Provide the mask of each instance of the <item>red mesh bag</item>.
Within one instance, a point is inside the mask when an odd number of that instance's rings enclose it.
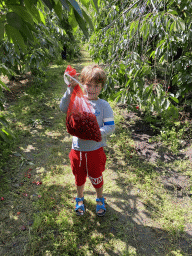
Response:
[[[88,140],[93,140],[99,142],[102,140],[100,129],[95,115],[94,114],[94,109],[91,105],[88,100],[85,96],[82,90],[79,85],[78,83],[73,90],[70,101],[67,113],[66,120],[66,125],[68,133],[81,139]],[[70,75],[70,71],[68,71],[69,76]]]

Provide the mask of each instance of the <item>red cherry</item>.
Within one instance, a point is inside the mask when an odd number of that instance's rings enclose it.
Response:
[[[136,109],[139,110],[139,106],[136,106]]]

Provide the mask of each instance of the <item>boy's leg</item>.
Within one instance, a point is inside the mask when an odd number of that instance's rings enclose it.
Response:
[[[98,188],[94,188],[96,189],[97,198],[101,198],[103,195],[103,184],[102,187]],[[101,209],[97,212],[99,213],[103,213],[104,211],[105,210]],[[102,202],[97,202],[97,204],[102,205]]]
[[[83,196],[84,188],[85,184],[81,185],[83,186],[77,186],[77,196],[78,198],[82,198]],[[78,204],[78,205],[82,205],[83,203],[83,201],[79,201]],[[80,209],[78,209],[79,212],[84,212]]]
[[[97,198],[101,198],[103,195],[103,185],[99,188],[95,188],[96,190]]]
[[[75,177],[75,181],[77,190],[77,198],[81,198],[83,197],[83,193],[86,180],[87,173],[86,170],[85,163],[85,159],[82,160],[81,152],[77,151],[76,151],[72,149],[69,155],[69,159],[70,157],[72,171]],[[78,205],[82,205],[83,203],[83,201],[79,201],[78,204]],[[84,212],[80,209],[78,209],[79,212]],[[84,184],[80,186],[79,186],[76,184]]]
[[[104,151],[103,148],[100,148],[100,149],[90,152],[87,157],[88,161],[88,174],[93,186],[94,186],[95,190],[96,190],[97,198],[102,198],[103,196],[103,177],[102,172],[105,170],[106,156]],[[105,210],[101,209],[97,212],[99,213],[103,213],[104,211]],[[102,205],[102,202],[97,202],[97,204]]]
[[[85,184],[81,185],[83,186],[77,186],[77,196],[78,198],[82,198],[83,197],[83,193]]]

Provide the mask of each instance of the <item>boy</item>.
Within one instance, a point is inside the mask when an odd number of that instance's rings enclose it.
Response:
[[[73,136],[72,149],[69,155],[72,171],[75,177],[77,191],[76,206],[75,210],[78,215],[83,215],[85,211],[83,191],[87,175],[89,178],[96,191],[97,196],[96,203],[97,201],[96,212],[98,216],[104,216],[106,211],[105,204],[105,200],[103,197],[103,177],[102,173],[105,169],[106,157],[103,148],[106,144],[106,136],[114,132],[115,128],[113,112],[108,102],[104,100],[98,98],[99,95],[106,81],[106,76],[104,71],[97,65],[89,65],[91,66],[84,67],[81,73],[80,77],[80,81],[84,86],[83,90],[90,103],[93,107],[95,111],[95,115],[100,128],[101,133],[102,137],[102,141],[98,142],[91,140],[84,140],[77,137]],[[69,105],[71,94],[76,83],[72,81],[60,102],[60,108],[62,112],[66,113]]]

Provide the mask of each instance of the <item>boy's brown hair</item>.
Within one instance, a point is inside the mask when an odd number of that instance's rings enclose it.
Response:
[[[105,73],[102,68],[98,65],[90,65],[85,67],[84,67],[81,73],[80,80],[81,83],[84,84],[87,82],[95,82],[96,84],[101,83],[103,88],[103,85],[104,87],[107,78]]]

